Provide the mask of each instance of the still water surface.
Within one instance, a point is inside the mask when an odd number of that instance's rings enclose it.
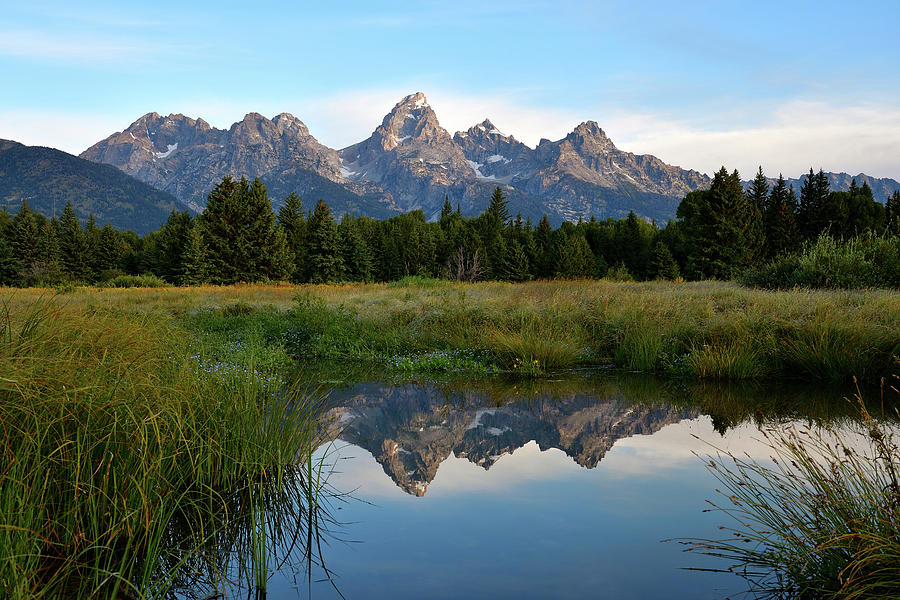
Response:
[[[760,440],[759,423],[846,422],[853,413],[848,390],[787,386],[771,387],[675,383],[611,373],[571,374],[554,382],[523,382],[360,383],[332,392],[330,403],[331,440],[316,452],[333,469],[329,482],[336,491],[352,493],[350,500],[332,500],[332,511],[343,524],[327,533],[322,555],[340,594],[349,599],[395,598],[724,598],[747,588],[736,575],[685,570],[728,566],[683,550],[683,546],[666,538],[722,536],[717,526],[730,524],[721,513],[703,511],[709,499],[717,500],[716,483],[698,456],[720,449],[766,459],[770,454]],[[284,565],[271,573],[268,598],[340,598],[319,568],[309,585],[304,566]]]

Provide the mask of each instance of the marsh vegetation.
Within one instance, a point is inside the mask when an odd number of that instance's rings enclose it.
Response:
[[[615,366],[623,371],[659,372],[685,391],[715,380],[799,379],[847,382],[854,376],[872,384],[896,372],[900,329],[900,298],[888,291],[762,291],[722,282],[685,283],[588,281],[467,284],[415,277],[388,284],[199,286],[191,288],[70,288],[53,296],[36,289],[3,291],[0,324],[0,515],[0,589],[12,598],[92,597],[103,598],[163,598],[171,589],[215,591],[226,570],[235,568],[250,588],[264,589],[278,549],[293,544],[310,566],[316,560],[316,539],[332,525],[323,470],[309,458],[324,436],[321,396],[306,385],[317,367],[337,360],[344,372],[370,367],[392,376],[491,381],[488,387],[540,390],[545,375],[579,367]],[[731,399],[708,409],[722,423],[747,419],[750,405]]]

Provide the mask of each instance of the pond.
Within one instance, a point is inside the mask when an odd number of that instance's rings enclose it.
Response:
[[[850,423],[855,408],[847,399],[854,390],[803,384],[744,385],[671,381],[608,371],[570,372],[553,380],[369,381],[340,385],[330,393],[326,419],[330,439],[315,454],[328,468],[330,489],[345,495],[329,500],[330,513],[339,523],[324,533],[319,562],[310,576],[301,560],[271,568],[267,598],[677,598],[723,598],[745,590],[748,584],[733,574],[691,570],[725,568],[728,564],[694,553],[670,538],[722,538],[719,526],[731,524],[723,513],[706,510],[718,484],[698,455],[714,453],[717,448],[766,460],[771,453],[761,439],[759,424]]]

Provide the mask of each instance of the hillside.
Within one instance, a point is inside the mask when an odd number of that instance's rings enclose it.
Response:
[[[83,221],[92,213],[100,225],[108,223],[120,229],[130,229],[142,234],[157,229],[179,205],[175,197],[134,178],[111,166],[92,162],[58,150],[44,147],[28,146],[10,140],[0,140],[0,206],[11,213],[17,212],[25,200],[33,210],[51,217],[61,213],[66,203],[70,202],[78,217]]]

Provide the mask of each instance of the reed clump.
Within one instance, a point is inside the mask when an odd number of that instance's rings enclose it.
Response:
[[[799,426],[789,429],[762,429],[772,454],[770,463],[722,452],[705,459],[713,476],[720,482],[723,502],[712,509],[730,517],[731,525],[719,527],[727,537],[684,541],[690,550],[727,560],[727,570],[747,579],[755,597],[828,598],[900,598],[900,445],[891,426],[873,418],[857,396],[860,419],[856,433],[843,433],[827,423],[816,429]]]
[[[251,350],[226,368],[208,363],[196,354],[189,335],[168,317],[157,313],[71,306],[57,298],[21,303],[5,302],[0,310],[0,597],[13,599],[66,598],[153,598],[166,596],[188,568],[214,570],[222,567],[199,557],[226,530],[247,504],[234,500],[261,488],[252,482],[296,481],[298,460],[308,455],[316,441],[317,403],[301,393],[284,393],[285,382]]]

